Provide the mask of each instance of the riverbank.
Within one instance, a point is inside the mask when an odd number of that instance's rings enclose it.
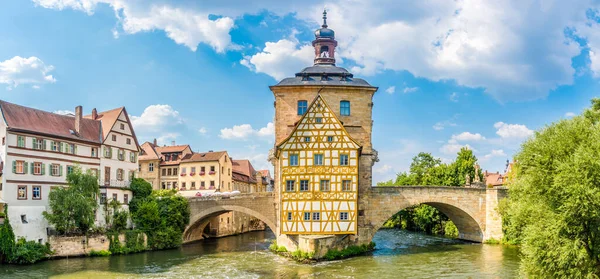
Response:
[[[376,249],[367,255],[347,259],[309,264],[302,264],[267,251],[274,237],[273,233],[269,231],[254,232],[235,236],[204,240],[186,245],[176,249],[106,257],[66,259],[42,262],[34,265],[23,266],[13,265],[0,265],[0,277],[5,278],[103,278],[188,278],[192,276],[206,278],[295,278],[299,277],[346,278],[394,278],[401,274],[405,278],[513,278],[518,277],[519,258],[517,249],[496,245],[477,244],[396,230],[381,230],[375,235]]]

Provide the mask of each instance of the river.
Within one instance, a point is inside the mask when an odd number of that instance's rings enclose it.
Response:
[[[372,254],[339,261],[323,262],[309,265],[297,263],[269,252],[268,247],[274,235],[269,231],[248,233],[241,235],[202,241],[171,250],[150,252],[123,256],[88,258],[76,258],[47,261],[28,266],[0,265],[0,278],[103,278],[235,278],[368,278],[372,279],[393,278],[513,278],[518,277],[519,258],[517,249],[498,245],[484,245],[396,230],[379,230],[374,239],[378,248]]]

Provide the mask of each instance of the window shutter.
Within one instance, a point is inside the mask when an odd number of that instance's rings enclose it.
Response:
[[[30,174],[34,174],[34,162],[31,162],[30,165]]]
[[[41,174],[44,175],[45,175],[45,164],[41,164]]]
[[[43,149],[46,150],[46,142],[48,141],[44,140],[43,141]]]
[[[74,154],[77,154],[77,145],[74,145]]]
[[[63,144],[61,141],[59,144],[59,152],[63,152]]]
[[[32,148],[36,148],[36,138],[32,138]]]
[[[52,176],[53,176],[52,169],[52,164],[49,164],[48,167],[49,175]]]
[[[23,165],[24,169],[24,172],[25,174],[28,173],[28,163],[26,162],[23,163],[24,167]]]
[[[16,161],[13,160],[12,165],[12,172],[15,173],[16,173]]]
[[[62,176],[63,174],[63,166],[59,165],[59,176]]]

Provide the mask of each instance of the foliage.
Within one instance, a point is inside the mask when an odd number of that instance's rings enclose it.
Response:
[[[8,262],[15,264],[31,264],[47,258],[47,256],[52,254],[49,243],[41,244],[35,241],[27,241],[23,238],[19,238],[19,240],[15,244],[12,254],[8,258]]]
[[[6,218],[7,215],[3,212],[0,212],[0,218]]]
[[[299,250],[297,250],[293,252],[292,251],[291,256],[292,258],[297,261],[302,261],[309,260],[313,259],[314,255],[314,252],[306,252]]]
[[[593,99],[591,108],[585,111],[583,115],[554,123],[536,132],[534,136],[522,145],[521,149],[515,158],[516,163],[513,169],[515,174],[510,183],[509,194],[510,200],[499,209],[505,220],[505,233],[508,241],[521,244],[522,258],[522,268],[529,277],[552,278],[598,278],[600,274],[600,160],[600,99]]]
[[[121,208],[121,206],[119,202],[115,200],[111,200],[105,207],[106,211],[105,215],[106,223],[109,231],[119,232],[125,230],[127,226],[127,222],[129,217],[129,215],[127,211]]]
[[[164,249],[177,247],[181,245],[182,241],[182,235],[189,222],[190,214],[189,205],[187,199],[179,195],[173,190],[162,190],[152,192],[152,194],[138,201],[135,211],[132,211],[132,218],[137,228],[144,232],[147,236],[147,244],[150,249]]]
[[[111,256],[112,254],[110,251],[104,250],[95,251],[97,250],[91,250],[88,254],[88,256],[93,257],[104,257]]]
[[[346,258],[354,256],[363,254],[374,250],[375,246],[375,242],[370,242],[369,244],[365,244],[357,246],[353,245],[341,250],[332,249],[328,251],[323,257],[328,260],[333,260]]]
[[[130,188],[132,192],[133,197],[129,203],[129,212],[137,212],[139,203],[144,200],[152,194],[152,185],[145,180],[140,178],[133,178],[132,183],[131,181]]]
[[[43,212],[44,217],[52,224],[57,231],[61,233],[86,233],[93,227],[95,220],[95,212],[98,206],[97,202],[97,198],[99,194],[99,187],[97,179],[89,170],[83,174],[80,167],[75,167],[74,171],[67,175],[67,179],[68,187],[58,187],[50,192],[49,197],[49,202],[50,212]]]
[[[278,246],[276,241],[274,239],[269,247],[270,250],[274,252],[281,253],[287,252],[287,249],[283,246]]]
[[[454,223],[451,221],[449,221],[445,223],[444,228],[444,233],[446,237],[457,238],[458,236],[458,230]]]
[[[113,254],[125,254],[136,253],[141,252],[146,250],[146,246],[144,244],[144,233],[138,230],[130,230],[125,232],[125,245],[122,245],[119,236],[119,232],[111,232],[107,234],[109,241],[109,251]]]
[[[492,238],[490,238],[484,241],[485,244],[500,244],[502,243],[501,240],[496,239]]]
[[[5,205],[4,212],[6,216],[5,221],[4,219],[4,224],[0,225],[0,262],[7,261],[10,256],[15,246],[15,236],[11,225],[8,216],[8,205]]]

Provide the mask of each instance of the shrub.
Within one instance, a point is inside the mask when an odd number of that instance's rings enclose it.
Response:
[[[370,244],[364,244],[357,246],[353,245],[341,250],[332,249],[327,252],[324,256],[325,259],[329,260],[333,260],[346,258],[366,253],[372,251],[375,247],[375,243],[373,242],[368,243]]]
[[[445,223],[445,229],[444,227],[445,235],[445,236],[455,238],[459,237],[458,236],[458,230],[454,223],[451,221],[449,221]]]
[[[15,245],[15,236],[11,225],[7,216],[3,225],[0,225],[0,262],[8,261],[8,257],[11,255]],[[8,205],[5,205],[5,210],[4,214],[7,215]]]
[[[5,218],[6,216],[7,215],[3,212],[0,212],[0,218]]]
[[[313,259],[314,255],[314,252],[306,252],[299,250],[295,250],[297,251],[292,252],[291,257],[292,255],[292,258],[298,261],[301,261]]]
[[[112,255],[112,253],[110,251],[104,250],[95,251],[97,250],[91,250],[88,254],[88,256],[93,257],[104,257]]]
[[[485,242],[484,240],[484,244],[501,244],[501,241],[493,238],[489,238],[491,239],[487,239]]]
[[[288,252],[286,248],[283,246],[278,246],[276,241],[274,239],[269,247],[270,250],[277,253],[283,253]]]
[[[31,264],[36,262],[47,258],[47,256],[53,254],[48,243],[44,245],[34,241],[27,241],[23,238],[20,238],[16,243],[11,255],[10,254],[8,259],[10,263],[19,264]]]

